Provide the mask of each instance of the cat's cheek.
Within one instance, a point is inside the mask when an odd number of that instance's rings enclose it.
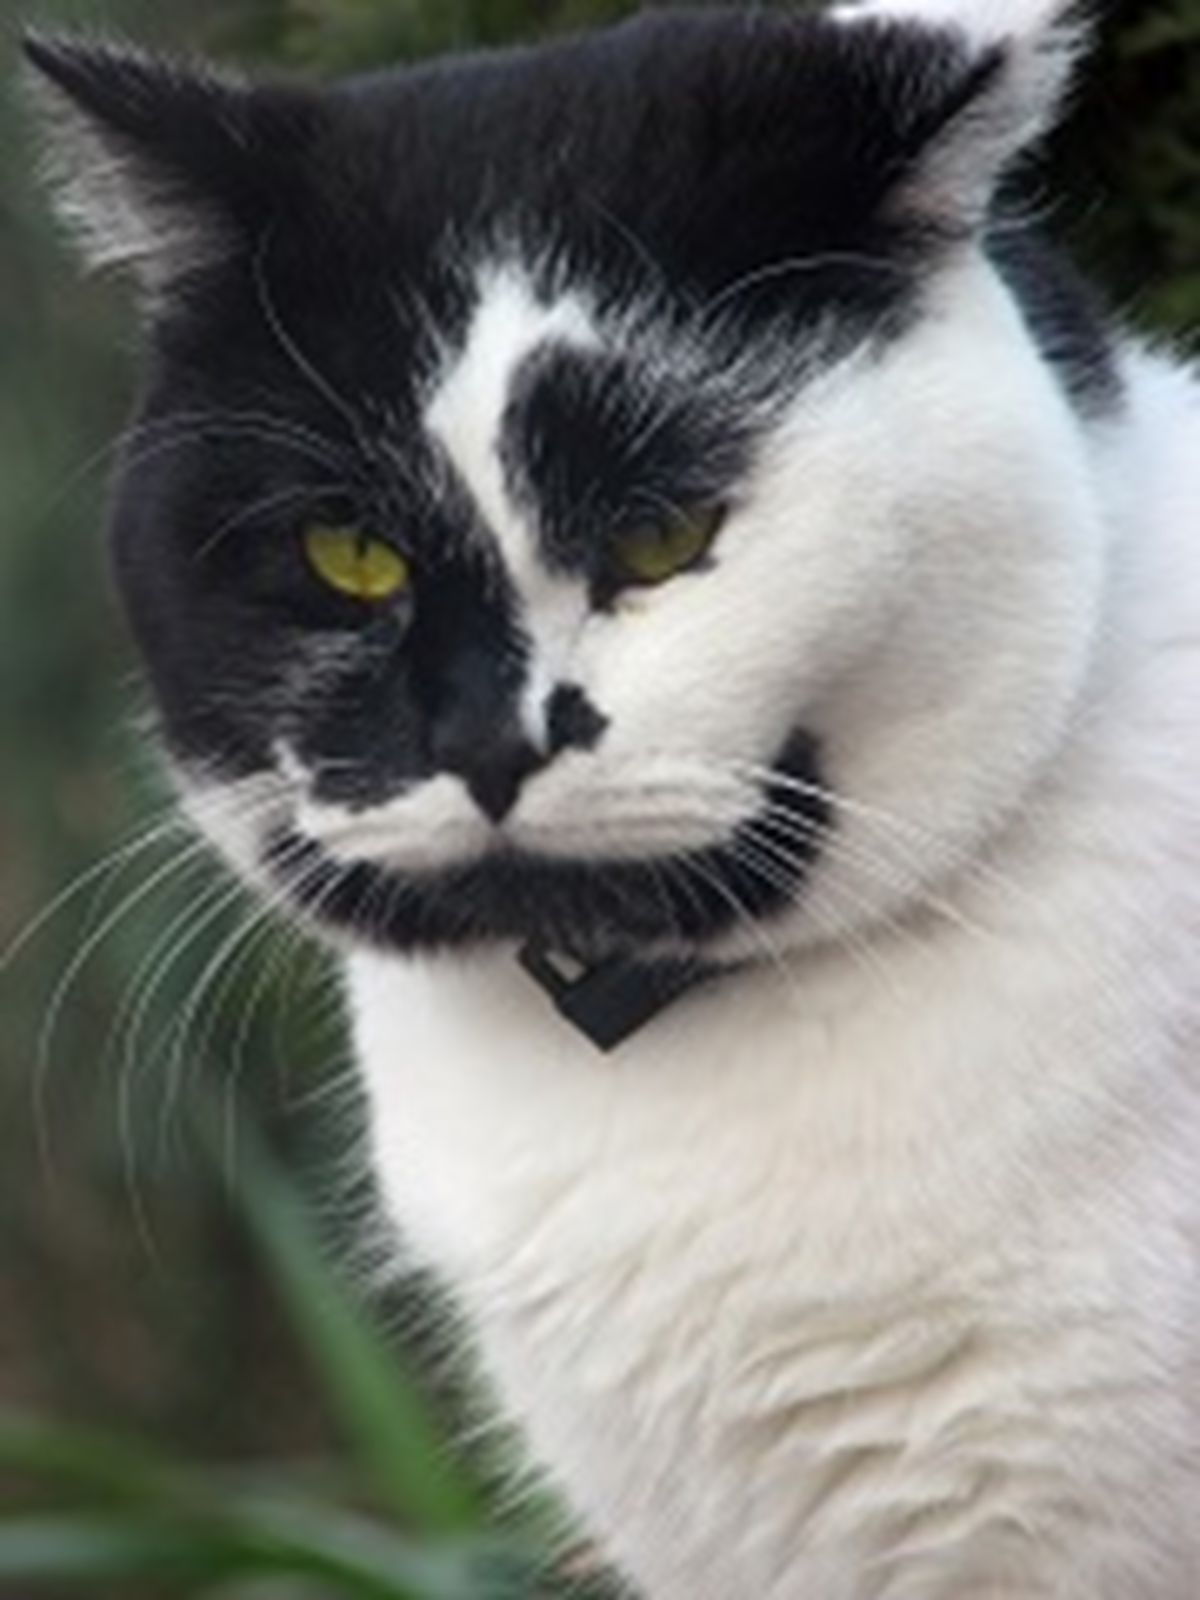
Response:
[[[252,888],[278,901],[279,891],[265,864],[265,845],[274,834],[290,826],[294,812],[292,785],[284,774],[275,768],[235,780],[221,779],[199,765],[170,761],[166,768],[181,811],[193,828],[211,843],[223,861]]]
[[[577,677],[609,722],[600,751],[627,765],[662,757],[688,761],[717,770],[739,762],[769,766],[803,717],[806,703],[803,671],[797,671],[795,626],[775,628],[762,612],[760,587],[731,559],[715,563],[712,570],[683,577],[659,591],[629,595],[608,617],[598,618],[580,644]]]

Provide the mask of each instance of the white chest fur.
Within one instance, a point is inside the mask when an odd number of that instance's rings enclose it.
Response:
[[[356,955],[349,974],[385,1192],[411,1243],[456,1289],[505,1404],[606,1547],[654,1600],[776,1600],[1193,1599],[1200,1564],[1200,752],[1193,732],[1200,703],[1200,554],[1179,520],[1187,497],[1165,492],[1120,562],[1114,624],[1079,721],[1042,786],[985,860],[944,891],[940,906],[859,946],[732,976],[685,1000],[608,1060],[568,1030],[507,956],[413,964]],[[1153,445],[1157,483],[1195,424],[1178,412],[1184,386],[1146,373],[1147,404],[1176,407],[1175,446],[1163,409]]]

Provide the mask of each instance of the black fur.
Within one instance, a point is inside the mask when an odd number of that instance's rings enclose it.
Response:
[[[749,407],[746,395],[726,396],[715,380],[707,391],[668,380],[634,355],[587,351],[554,344],[530,356],[517,376],[504,422],[502,448],[511,491],[535,516],[547,564],[586,578],[596,603],[606,604],[620,586],[598,533],[662,518],[664,508],[714,505],[729,498],[752,465],[755,434],[764,421],[762,412]]]
[[[1057,371],[1067,392],[1084,413],[1103,415],[1121,404],[1122,384],[1111,335],[1102,315],[1097,296],[1068,259],[1055,250],[1034,229],[1002,221],[993,229],[988,241],[989,252],[1018,301],[1033,336],[1047,362]]]
[[[593,960],[645,949],[687,950],[794,903],[836,817],[822,787],[818,748],[808,735],[798,732],[778,758],[776,780],[764,785],[761,807],[722,846],[646,861],[550,859],[508,851],[456,868],[404,878],[370,864],[343,866],[326,857],[317,846],[285,831],[270,839],[266,859],[275,879],[297,903],[342,931],[389,949],[456,948],[489,941],[531,942]]]

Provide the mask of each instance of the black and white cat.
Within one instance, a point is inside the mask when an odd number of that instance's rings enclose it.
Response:
[[[865,0],[821,12],[659,9],[611,31],[317,87],[251,84],[114,48],[31,40],[32,61],[55,86],[65,201],[94,261],[132,268],[148,309],[149,373],[114,505],[115,560],[185,805],[224,853],[276,902],[329,931],[343,953],[382,1186],[410,1249],[454,1288],[503,1403],[614,1563],[652,1600],[1193,1600],[1200,1591],[1200,389],[1183,369],[1109,333],[1074,277],[996,197],[1001,177],[1055,116],[1078,38],[1062,0]]]

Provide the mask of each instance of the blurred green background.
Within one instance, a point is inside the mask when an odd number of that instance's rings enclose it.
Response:
[[[0,1595],[392,1596],[424,1600],[579,1591],[587,1560],[534,1576],[551,1517],[539,1503],[498,1516],[504,1464],[447,1448],[472,1415],[462,1379],[443,1358],[438,1305],[421,1292],[370,1298],[325,1265],[328,1254],[348,1257],[371,1198],[352,1156],[358,1116],[332,981],[318,953],[248,917],[236,892],[170,825],[165,795],[136,733],[140,691],[110,595],[97,535],[110,456],[129,397],[135,328],[119,291],[77,279],[33,181],[37,146],[17,83],[16,38],[21,22],[102,26],[148,41],[321,73],[568,26],[636,9],[615,0],[113,0],[27,0],[0,31],[0,951],[9,951],[0,975]],[[1110,6],[1097,65],[1031,194],[1051,225],[1072,239],[1124,313],[1151,333],[1194,344],[1200,310],[1200,0]]]

